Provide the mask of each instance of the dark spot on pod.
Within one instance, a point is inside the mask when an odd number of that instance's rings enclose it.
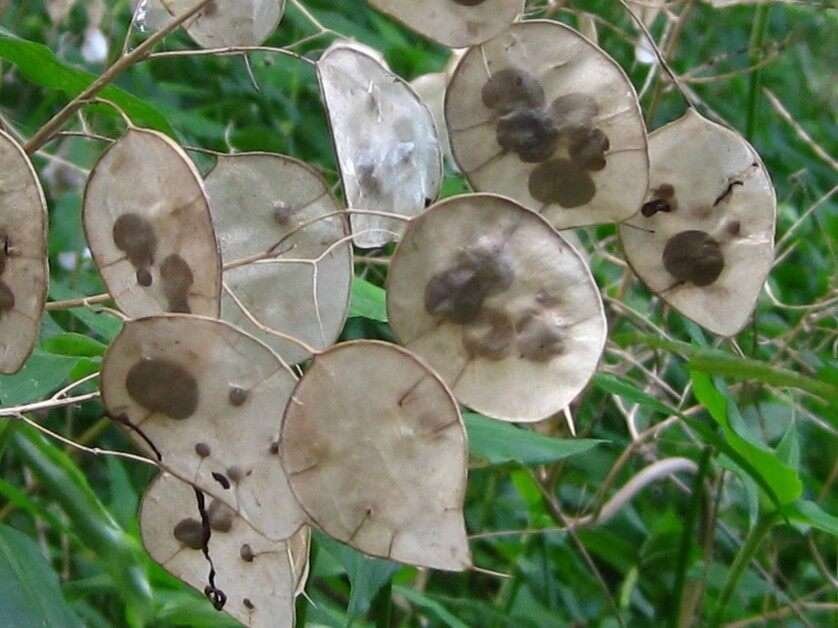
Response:
[[[663,264],[667,271],[678,280],[692,283],[697,286],[702,287],[710,285],[716,281],[723,271],[725,264],[724,257],[719,243],[706,232],[698,230],[682,231],[668,240],[663,253]]]
[[[593,119],[599,112],[599,108],[594,98],[582,93],[570,93],[555,99],[548,108],[548,112],[560,133],[571,133],[581,128],[590,128],[593,123]]]
[[[162,263],[160,269],[164,292],[170,303],[170,311],[174,312],[189,313],[187,297],[194,283],[194,275],[188,263],[179,254],[170,254]]]
[[[16,301],[14,294],[7,284],[4,281],[0,280],[0,314],[4,314],[14,309]]]
[[[485,0],[451,0],[456,4],[463,6],[473,7],[474,6],[478,6],[487,1]]]
[[[149,266],[153,263],[157,245],[157,239],[153,227],[149,221],[137,214],[129,213],[119,217],[114,224],[112,232],[113,240],[117,247],[125,253],[132,265],[138,268],[144,268]]]
[[[376,172],[375,164],[363,163],[357,166],[356,169],[359,186],[368,194],[373,195],[379,195],[381,192],[381,183]]]
[[[479,318],[463,327],[463,344],[466,350],[470,355],[484,358],[495,361],[503,359],[510,353],[515,337],[515,332],[512,320],[506,313],[495,310],[488,311],[484,310]]]
[[[141,268],[136,271],[136,277],[138,285],[145,287],[150,287],[153,282],[153,278],[151,272],[146,268]]]
[[[208,3],[206,7],[203,10],[203,15],[209,17],[216,15],[218,11],[218,7],[217,2],[214,0]]]
[[[530,109],[543,107],[546,101],[544,89],[535,76],[525,70],[514,68],[507,68],[494,73],[483,87],[481,95],[485,107],[498,111],[502,115],[517,109]]]
[[[643,204],[641,212],[644,217],[651,217],[660,212],[668,213],[672,211],[672,208],[668,201],[663,199],[653,199]]]
[[[280,200],[273,203],[273,216],[276,223],[282,226],[287,226],[295,212],[295,209],[284,202]]]
[[[663,199],[672,199],[675,195],[675,189],[671,184],[665,183],[659,186],[654,192],[656,197]]]
[[[232,482],[237,484],[243,480],[245,475],[239,466],[232,466],[227,469],[227,476]]]
[[[199,391],[196,379],[186,368],[174,362],[164,359],[147,359],[139,360],[130,370],[126,378],[126,388],[131,398],[142,407],[150,411],[163,414],[173,419],[186,419],[193,415],[197,408],[199,400]]]
[[[272,455],[278,455],[280,448],[280,446],[278,442],[272,442],[270,446],[269,450]]]
[[[248,391],[240,387],[236,386],[232,386],[229,393],[229,401],[231,405],[235,407],[239,407],[243,405],[247,400],[249,395]]]
[[[572,162],[565,159],[553,159],[537,166],[530,175],[529,184],[529,190],[534,199],[546,204],[557,204],[565,208],[574,208],[583,206],[590,202],[596,196],[596,187],[589,173]]]
[[[243,544],[240,549],[240,556],[242,560],[249,563],[254,561],[255,556],[253,550],[249,544]]]
[[[519,352],[522,358],[537,362],[547,362],[564,351],[564,342],[561,327],[545,312],[537,310],[528,311],[517,323],[517,340]]]
[[[247,609],[251,611],[255,610],[255,606],[249,598],[244,598],[243,600],[243,604]]]
[[[213,500],[207,511],[210,525],[213,530],[224,533],[228,533],[232,529],[235,513],[229,506],[217,500]]]
[[[204,530],[201,522],[193,518],[189,518],[181,521],[176,525],[173,531],[174,537],[182,544],[194,550],[199,550],[203,548],[204,544]]]
[[[741,235],[741,225],[740,221],[736,220],[732,220],[726,224],[725,231],[731,236],[735,237]]]
[[[195,451],[198,456],[204,459],[211,456],[211,450],[210,446],[205,443],[197,443],[195,446]]]
[[[569,149],[570,158],[581,168],[592,171],[602,171],[606,166],[605,154],[610,148],[610,139],[599,129],[584,128],[572,133]]]
[[[554,127],[552,120],[542,109],[519,109],[504,115],[498,122],[496,130],[497,143],[505,150],[515,152],[524,163],[539,163],[547,160],[555,153],[559,139],[559,133]]]
[[[9,244],[8,237],[4,231],[0,231],[0,275],[2,275],[5,271],[8,254],[8,250]]]
[[[212,472],[212,476],[225,490],[229,490],[231,486],[229,479],[223,474],[216,472]]]

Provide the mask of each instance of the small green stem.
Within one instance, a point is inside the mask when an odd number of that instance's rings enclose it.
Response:
[[[751,65],[757,65],[760,61],[769,23],[768,17],[770,9],[769,5],[761,5],[756,8],[749,46],[749,57]],[[757,127],[762,69],[758,68],[750,74],[746,130],[746,139],[751,142]]]

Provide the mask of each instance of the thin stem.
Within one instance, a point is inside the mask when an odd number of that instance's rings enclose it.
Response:
[[[291,57],[297,60],[314,66],[316,62],[286,48],[281,48],[265,46],[234,46],[206,49],[192,49],[167,51],[152,53],[147,56],[148,60],[162,59],[166,58],[179,57],[222,56],[228,56],[245,55],[259,52],[283,55]]]
[[[14,407],[0,409],[0,417],[8,417],[17,416],[23,413],[27,413],[63,407],[78,404],[99,398],[99,392],[95,392],[74,397],[70,397],[58,399],[54,399],[22,405]]]
[[[758,62],[767,32],[768,24],[768,14],[771,8],[767,5],[760,5],[756,7],[749,49],[752,64]],[[757,126],[761,80],[761,68],[757,68],[749,77],[749,90],[746,129],[745,137],[748,141],[752,140]]]

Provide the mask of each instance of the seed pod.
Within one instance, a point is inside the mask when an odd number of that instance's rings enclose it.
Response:
[[[212,530],[208,544],[208,550],[217,573],[216,585],[227,597],[224,611],[245,625],[260,628],[293,628],[295,619],[294,594],[297,583],[291,549],[298,552],[308,548],[296,535],[287,541],[271,539],[235,516],[227,532]],[[151,557],[170,573],[201,592],[207,584],[208,565],[202,552],[203,528],[192,487],[168,474],[162,474],[152,482],[143,498],[140,510],[140,529],[142,540]],[[250,560],[243,560],[243,547],[248,547]],[[251,609],[244,604],[249,599]]]
[[[149,448],[146,438],[153,443],[167,465],[184,477],[193,478],[197,486],[209,494],[220,495],[227,501],[210,506],[219,516],[212,526],[220,525],[227,505],[236,513],[245,513],[251,523],[272,539],[285,539],[298,530],[306,518],[291,493],[278,457],[270,453],[270,444],[276,440],[278,423],[296,380],[267,346],[220,320],[184,315],[166,315],[129,321],[107,351],[102,368],[102,400],[110,416],[118,417],[138,428],[128,432],[141,448]],[[230,403],[231,384],[248,391],[247,402],[237,407]]]
[[[313,522],[331,536],[366,553],[414,565],[459,572],[472,566],[462,513],[467,471],[466,435],[457,404],[438,376],[409,352],[394,345],[371,341],[361,341],[339,345],[317,356],[294,392],[294,403],[288,404],[282,427],[281,457],[293,490]]]
[[[84,196],[83,219],[88,242],[106,286],[121,310],[132,318],[167,312],[189,313],[214,316],[219,314],[221,285],[221,260],[209,209],[209,203],[199,174],[186,154],[166,136],[153,131],[130,128],[126,134],[103,154],[91,173]]]
[[[317,264],[317,273],[309,263],[263,263],[231,268],[224,272],[226,284],[257,320],[269,327],[299,339],[318,349],[324,349],[336,341],[344,325],[348,312],[353,270],[351,241],[339,242],[350,234],[345,217],[338,215],[318,221],[319,217],[334,214],[340,209],[325,180],[309,166],[289,157],[262,153],[252,153],[221,157],[206,179],[215,224],[225,264],[264,253],[280,242],[278,259],[314,260],[329,251]],[[289,362],[299,362],[311,356],[298,346],[262,332],[252,324],[232,297],[225,293],[222,303],[222,318],[256,336],[274,349]]]
[[[9,374],[18,372],[31,353],[38,336],[47,293],[49,274],[47,252],[47,207],[40,181],[25,151],[11,136],[0,130],[0,373]]]
[[[527,422],[547,418],[568,405],[586,385],[596,369],[606,341],[606,325],[601,297],[584,260],[543,218],[508,199],[479,193],[444,200],[411,222],[391,261],[387,294],[389,321],[398,340],[437,370],[462,404],[496,419]],[[438,277],[468,272],[477,277],[476,267],[482,271],[481,279],[440,284]],[[429,307],[427,292],[433,292],[437,303],[449,303],[447,308]]]
[[[442,181],[442,153],[438,136],[430,110],[404,81],[370,56],[350,45],[339,43],[327,50],[317,63],[317,73],[331,128],[345,194],[349,207],[395,213],[410,217],[420,214],[438,195]],[[358,214],[349,216],[356,245],[363,248],[380,247],[397,238],[404,228],[402,222],[382,217]]]
[[[214,0],[196,16],[188,21],[185,27],[191,38],[203,48],[218,48],[242,46],[258,46],[264,43],[276,30],[283,16],[285,9],[285,0]],[[181,15],[196,5],[195,0],[160,0],[171,15]]]
[[[445,46],[453,48],[462,48],[484,42],[509,27],[517,16],[523,13],[525,0],[368,0],[371,6],[391,16],[422,35]]]
[[[691,109],[684,116],[649,135],[652,164],[650,193],[641,213],[619,230],[628,262],[647,286],[684,315],[716,334],[727,336],[737,334],[748,321],[773,262],[776,213],[776,197],[769,175],[755,150],[738,134],[706,119]]]
[[[495,38],[469,50],[461,60],[448,86],[445,109],[446,121],[455,160],[475,191],[503,194],[538,212],[559,229],[626,220],[640,208],[647,190],[649,162],[645,126],[635,90],[620,66],[607,54],[576,31],[560,23],[546,20],[517,22]],[[518,121],[517,135],[510,133],[510,120]]]

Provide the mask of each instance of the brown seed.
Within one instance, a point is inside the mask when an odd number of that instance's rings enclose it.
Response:
[[[188,263],[178,254],[170,254],[163,262],[160,269],[160,273],[163,281],[163,286],[164,292],[168,299],[173,300],[187,296],[194,282],[194,275]]]
[[[280,200],[278,200],[273,203],[273,216],[276,223],[282,226],[287,226],[295,212],[295,209],[286,203]]]
[[[663,264],[667,271],[673,276],[680,281],[690,282],[697,286],[702,287],[710,285],[716,281],[721,274],[725,266],[724,256],[719,243],[706,232],[698,230],[689,230],[681,232],[669,239],[665,247],[663,255]]]
[[[131,398],[142,407],[152,412],[156,412],[178,420],[186,419],[193,415],[197,408],[199,399],[199,391],[197,381],[186,368],[174,362],[164,359],[141,359],[130,369],[126,378],[126,388]]]
[[[451,0],[455,3],[464,6],[469,6],[469,7],[482,5],[486,0]]]
[[[149,221],[135,213],[128,213],[119,217],[114,224],[112,232],[114,242],[119,249],[123,251],[134,266],[139,268],[149,266],[153,263],[157,245],[157,239],[153,227]]]
[[[537,362],[547,362],[564,351],[564,344],[562,330],[559,324],[550,318],[549,313],[539,310],[533,310],[525,314],[517,323],[517,341],[520,354],[522,358]]]
[[[7,284],[4,281],[0,280],[0,315],[4,314],[14,309],[16,301],[14,294]]]
[[[203,548],[205,539],[203,526],[201,522],[193,518],[189,518],[181,521],[176,525],[173,531],[174,537],[182,544],[194,550],[199,550]]]
[[[741,225],[740,221],[736,220],[732,220],[726,224],[725,228],[728,234],[735,237],[741,235]]]
[[[572,133],[569,151],[570,158],[581,168],[592,171],[602,171],[606,166],[605,154],[610,148],[610,139],[599,129],[593,129],[585,128]]]
[[[136,276],[137,282],[140,286],[145,287],[150,287],[153,282],[153,278],[150,272],[147,268],[141,268],[136,271]]]
[[[538,201],[548,204],[557,204],[565,208],[571,208],[580,207],[590,202],[596,195],[596,185],[588,172],[580,168],[572,162],[566,159],[553,159],[537,166],[530,175],[529,184],[530,194]]]
[[[249,544],[243,544],[240,549],[240,556],[243,561],[250,563],[254,560],[255,556],[251,547]]]
[[[255,606],[254,605],[248,598],[244,598],[243,601],[244,606],[250,611],[255,610]]]
[[[210,525],[213,530],[224,533],[228,533],[232,529],[235,513],[229,506],[217,500],[213,500],[207,511]]]
[[[560,133],[571,133],[580,128],[590,128],[593,123],[593,119],[599,112],[599,108],[595,100],[590,96],[580,93],[571,93],[560,97],[553,101],[548,109],[548,112]]]
[[[654,192],[658,198],[667,199],[672,199],[675,195],[675,190],[673,185],[665,183],[659,186]]]
[[[525,70],[514,68],[507,68],[494,73],[483,87],[481,95],[483,102],[487,108],[498,111],[501,115],[509,113],[517,109],[527,109],[544,107],[545,101],[544,89],[535,76]]]
[[[205,443],[197,443],[195,446],[195,451],[198,456],[204,459],[211,456],[211,450],[210,446]]]
[[[484,311],[478,319],[464,326],[463,331],[463,345],[470,355],[484,358],[495,361],[505,358],[510,352],[515,336],[514,326],[512,320],[505,312],[493,310],[491,311]]]
[[[644,217],[651,217],[660,212],[668,213],[672,211],[672,207],[668,201],[663,199],[654,199],[644,203],[641,209],[641,212]]]
[[[559,139],[559,132],[555,129],[552,119],[541,109],[519,109],[503,116],[498,122],[496,130],[497,143],[505,150],[515,152],[524,163],[539,163],[547,160],[555,153]]]
[[[249,395],[248,391],[240,387],[236,386],[232,386],[229,393],[229,401],[231,405],[235,407],[239,407],[243,405],[247,400]]]

